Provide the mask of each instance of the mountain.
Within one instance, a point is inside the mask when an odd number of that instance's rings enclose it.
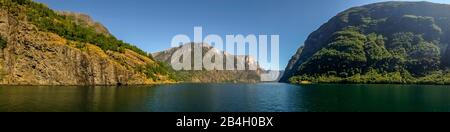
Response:
[[[152,54],[155,59],[166,63],[167,64],[171,64],[172,56],[176,51],[183,50],[182,46],[190,46],[191,48],[187,50],[194,51],[194,46],[196,45],[200,46],[203,52],[203,58],[206,53],[212,51],[215,55],[219,55],[224,56],[224,62],[226,62],[226,57],[230,56],[234,58],[236,63],[238,59],[239,60],[245,60],[243,65],[245,65],[246,69],[242,71],[234,70],[213,70],[209,71],[204,69],[199,71],[191,70],[186,71],[186,70],[181,71],[177,71],[178,75],[184,80],[188,82],[215,83],[229,82],[236,83],[253,83],[261,81],[260,76],[263,71],[259,66],[255,58],[247,56],[240,56],[232,55],[228,53],[220,51],[212,46],[207,44],[198,44],[190,43],[177,47],[173,48],[163,51]],[[257,67],[258,70],[247,70],[252,66]],[[190,64],[194,64],[193,59]],[[237,62],[234,67],[237,68]],[[224,63],[224,68],[226,67]]]
[[[72,20],[74,22],[78,25],[93,29],[98,33],[101,34],[108,36],[112,36],[112,35],[106,27],[100,23],[93,20],[90,16],[85,14],[72,12],[66,11],[58,11],[57,14],[65,17]]]
[[[299,61],[301,54],[303,50],[303,47],[300,47],[295,54],[290,60],[288,63],[288,64],[283,74],[279,80],[283,82],[284,81],[286,81],[295,74],[297,69],[299,65],[300,64],[297,64]]]
[[[383,2],[352,8],[340,13],[323,25],[317,30],[310,34],[305,43],[291,59],[281,80],[283,82],[288,82],[297,83],[305,81],[332,83],[419,83],[442,84],[450,84],[450,75],[449,71],[450,63],[450,5],[425,2]]]
[[[143,84],[166,83],[175,82],[174,75],[171,73],[169,68],[154,60],[145,52],[132,45],[119,40],[109,33],[107,29],[99,23],[92,20],[89,16],[75,13],[65,12],[56,12],[50,9],[45,5],[28,0],[1,0],[0,6],[0,84],[13,85],[122,85]]]

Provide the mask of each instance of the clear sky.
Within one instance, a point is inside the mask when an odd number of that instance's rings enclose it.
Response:
[[[338,13],[354,6],[356,6],[388,0],[34,0],[47,4],[51,9],[85,13],[89,15],[99,22],[105,25],[117,38],[133,44],[148,52],[155,52],[170,48],[171,39],[178,34],[186,34],[192,36],[194,26],[203,26],[203,34],[217,34],[224,37],[228,34],[241,34],[246,35],[251,34],[280,35],[280,67],[284,68],[287,64],[290,58],[303,43],[309,34]],[[432,2],[450,4],[450,0],[426,0]]]

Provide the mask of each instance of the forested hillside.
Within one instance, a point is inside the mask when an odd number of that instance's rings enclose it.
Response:
[[[450,84],[450,75],[448,70],[450,66],[450,50],[449,46],[450,42],[450,5],[429,3],[430,2],[382,2],[349,9],[339,14],[323,25],[309,36],[301,50],[293,57],[283,78],[282,81],[287,82],[298,83],[302,81],[322,82],[329,83],[415,83],[446,84]]]

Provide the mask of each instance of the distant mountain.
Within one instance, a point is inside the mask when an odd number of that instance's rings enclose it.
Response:
[[[263,71],[259,66],[255,58],[247,56],[236,56],[219,50],[207,44],[197,44],[191,43],[186,45],[191,45],[191,51],[193,51],[195,45],[200,45],[203,52],[203,56],[207,52],[211,51],[216,52],[215,54],[224,56],[224,62],[226,62],[226,57],[231,56],[235,59],[235,65],[238,59],[242,59],[246,61],[245,62],[246,70],[242,71],[234,70],[216,70],[208,71],[204,69],[200,71],[191,70],[189,71],[183,70],[185,71],[177,71],[177,75],[182,77],[184,81],[191,82],[200,82],[204,83],[209,82],[224,83],[222,82],[241,83],[252,83],[259,82],[261,73]],[[183,45],[178,47],[173,48],[160,52],[154,53],[152,54],[155,59],[166,63],[171,65],[171,60],[174,53],[179,50],[184,50],[182,49]],[[258,70],[248,70],[250,66],[254,66],[258,68]],[[192,64],[194,63],[192,59]],[[224,66],[225,69],[225,63]]]
[[[15,85],[121,85],[166,83],[175,82],[174,75],[170,72],[170,68],[163,65],[154,59],[145,52],[132,45],[119,40],[110,34],[108,30],[102,25],[96,22],[86,15],[67,12],[56,12],[50,9],[45,5],[28,0],[0,0],[0,84]]]
[[[352,8],[338,14],[311,34],[305,42],[304,46],[300,48],[290,61],[284,75],[280,81],[287,82],[298,83],[304,81],[335,83],[417,83],[450,84],[450,74],[448,70],[450,66],[450,5],[425,2],[383,2]]]

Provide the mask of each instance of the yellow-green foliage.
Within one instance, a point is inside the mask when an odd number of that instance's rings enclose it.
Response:
[[[87,52],[91,55],[95,55],[105,59],[112,57],[107,54],[109,52],[117,52],[128,58],[124,59],[116,58],[115,62],[124,66],[132,70],[136,69],[139,72],[144,73],[147,77],[156,81],[167,81],[167,78],[175,80],[176,77],[169,67],[163,64],[156,64],[151,56],[142,50],[133,45],[129,44],[118,39],[111,35],[97,32],[95,26],[86,26],[85,24],[78,22],[71,16],[61,15],[47,7],[46,5],[28,0],[0,0],[0,7],[16,18],[21,21],[26,21],[36,26],[40,31],[48,33],[53,33],[69,41],[63,43],[68,45]],[[7,42],[0,38],[0,47],[5,47]]]
[[[75,47],[76,48],[84,51],[87,50],[87,46],[86,45],[88,44],[84,43],[75,41],[67,41],[67,45],[72,46],[70,47]]]
[[[171,69],[169,65],[164,63],[165,62],[159,62],[156,64],[151,64],[143,65],[135,67],[135,70],[139,72],[144,73],[148,78],[153,80],[156,81],[163,81],[165,80],[160,80],[161,78],[161,76],[167,76],[168,78],[168,79],[176,81],[182,81],[183,79],[178,77],[174,70]]]
[[[87,27],[82,25],[77,24],[72,18],[58,14],[43,4],[37,3],[30,0],[1,0],[1,6],[7,9],[11,14],[15,14],[18,16],[24,14],[26,15],[28,21],[37,26],[40,30],[55,33],[67,39],[80,42],[93,44],[99,47],[105,51],[111,50],[112,51],[117,51],[121,48],[129,49],[144,56],[148,56],[148,54],[142,50],[133,45],[129,44],[117,39],[113,36],[97,33],[95,29],[91,27]]]
[[[310,81],[316,83],[354,83],[361,84],[359,83],[380,84],[440,84],[438,85],[450,84],[450,74],[447,70],[446,72],[442,71],[437,71],[429,75],[422,77],[414,77],[406,71],[402,71],[386,73],[381,73],[375,70],[371,70],[364,75],[358,74],[348,77],[339,77],[332,75],[308,76],[296,76],[292,77],[289,81],[295,84],[299,84],[303,81]]]

